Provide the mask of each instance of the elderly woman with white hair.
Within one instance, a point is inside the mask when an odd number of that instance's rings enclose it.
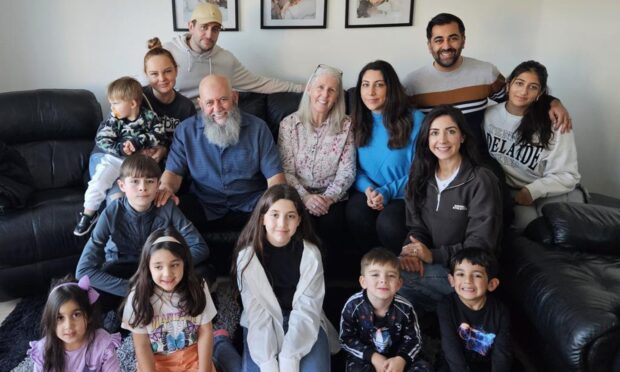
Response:
[[[344,212],[345,208],[343,201],[347,199],[347,191],[355,179],[356,165],[356,155],[350,119],[345,113],[345,99],[342,87],[342,71],[326,65],[318,65],[309,79],[299,105],[298,111],[283,119],[280,124],[278,144],[287,182],[297,190],[310,214],[317,232],[327,251],[337,243],[345,224]]]

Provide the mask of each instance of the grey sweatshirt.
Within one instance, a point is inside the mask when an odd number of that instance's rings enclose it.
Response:
[[[183,95],[193,100],[199,96],[198,87],[200,82],[206,75],[213,74],[227,76],[231,82],[233,89],[241,91],[250,91],[260,93],[293,92],[302,92],[303,85],[259,76],[247,70],[232,53],[216,45],[209,51],[202,53],[198,53],[192,50],[186,42],[188,34],[183,34],[176,37],[162,46],[172,53],[178,65],[178,74],[175,89]]]

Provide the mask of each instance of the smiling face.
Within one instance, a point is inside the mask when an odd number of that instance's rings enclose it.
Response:
[[[461,158],[460,148],[465,139],[459,127],[450,115],[443,115],[436,118],[431,124],[429,132],[429,147],[431,152],[437,157],[440,162],[443,161],[457,160]]]
[[[145,65],[145,72],[149,81],[149,85],[157,92],[161,95],[165,95],[171,92],[176,84],[177,68],[167,55],[155,55],[148,59]]]
[[[176,287],[182,280],[184,273],[184,264],[182,259],[166,249],[158,249],[151,254],[149,264],[149,268],[153,282],[161,289],[167,292],[173,292]]]
[[[388,264],[381,264],[373,262],[366,267],[363,275],[361,275],[359,279],[361,287],[367,291],[367,295],[373,306],[378,307],[380,303],[388,302],[392,300],[397,292],[402,286],[402,280],[400,276],[398,268]]]
[[[86,314],[84,312],[79,306],[77,302],[73,300],[68,300],[59,309],[56,324],[56,336],[64,343],[65,351],[70,351],[75,350],[81,347],[85,341],[88,321]]]
[[[235,108],[237,101],[237,96],[231,89],[226,78],[219,76],[209,75],[202,80],[199,88],[200,96],[198,100],[203,113],[211,118],[217,125],[225,125],[231,111]]]
[[[383,74],[378,70],[368,70],[363,74],[360,92],[362,100],[366,107],[371,111],[377,113],[382,113],[386,101],[387,91],[387,86],[385,82]]]
[[[319,76],[313,81],[312,86],[308,88],[310,99],[310,106],[313,114],[326,118],[329,113],[338,99],[339,83],[338,79],[333,76],[326,74],[324,74]]]
[[[291,200],[285,199],[280,199],[271,205],[271,206],[263,216],[263,222],[266,232],[266,236],[269,243],[275,247],[282,247],[289,243],[296,231],[301,221],[301,217],[297,211],[295,205]]]
[[[140,212],[146,211],[152,204],[156,196],[159,180],[155,177],[135,177],[129,176],[118,180],[118,184],[120,188],[125,194],[131,207]]]
[[[529,106],[531,104],[541,96],[542,90],[539,78],[537,74],[531,71],[527,71],[520,74],[507,83],[508,100],[507,105],[508,111],[514,114],[522,115]]]
[[[459,27],[456,22],[446,24],[433,26],[431,38],[427,42],[429,50],[436,63],[435,67],[441,71],[451,71],[458,68],[461,55],[461,53],[465,45],[465,36],[460,33]]]
[[[450,283],[463,303],[471,309],[478,310],[485,304],[487,291],[492,291],[496,289],[500,281],[496,278],[489,280],[487,272],[485,268],[479,265],[475,265],[466,259],[455,265],[454,274],[449,274],[448,278]]]
[[[199,24],[196,22],[190,22],[188,26],[190,35],[189,44],[190,48],[196,52],[201,53],[209,51],[216,45],[222,26],[216,22],[212,22],[203,24]]]

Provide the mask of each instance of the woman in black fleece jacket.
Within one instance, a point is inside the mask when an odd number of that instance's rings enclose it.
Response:
[[[433,311],[437,303],[443,296],[452,292],[447,277],[448,273],[447,264],[454,253],[465,247],[475,247],[495,251],[499,244],[502,225],[502,207],[499,180],[489,169],[479,166],[477,146],[461,111],[451,106],[438,106],[426,116],[419,134],[413,163],[405,196],[406,206],[406,221],[409,232],[400,256],[403,271],[404,285],[400,292],[421,310]]]

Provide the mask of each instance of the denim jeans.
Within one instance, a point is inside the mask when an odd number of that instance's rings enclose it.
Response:
[[[448,270],[446,266],[442,264],[424,264],[424,273],[422,277],[417,273],[403,271],[401,275],[403,279],[403,285],[398,294],[400,294],[412,303],[418,314],[435,311],[437,303],[445,296],[453,292],[453,288],[450,285],[448,279]]]
[[[319,328],[318,336],[316,341],[309,353],[300,360],[300,372],[331,371],[331,358],[329,348],[327,335],[322,328]],[[247,341],[247,330],[244,326],[243,331],[244,344],[243,359],[243,366],[242,371],[247,372],[260,372],[260,368],[251,358]],[[288,327],[288,316],[285,316],[284,321],[284,330],[286,334]]]
[[[214,336],[213,351],[213,356],[212,358],[218,372],[240,372],[242,367],[241,357],[232,343],[229,337],[225,336]]]

